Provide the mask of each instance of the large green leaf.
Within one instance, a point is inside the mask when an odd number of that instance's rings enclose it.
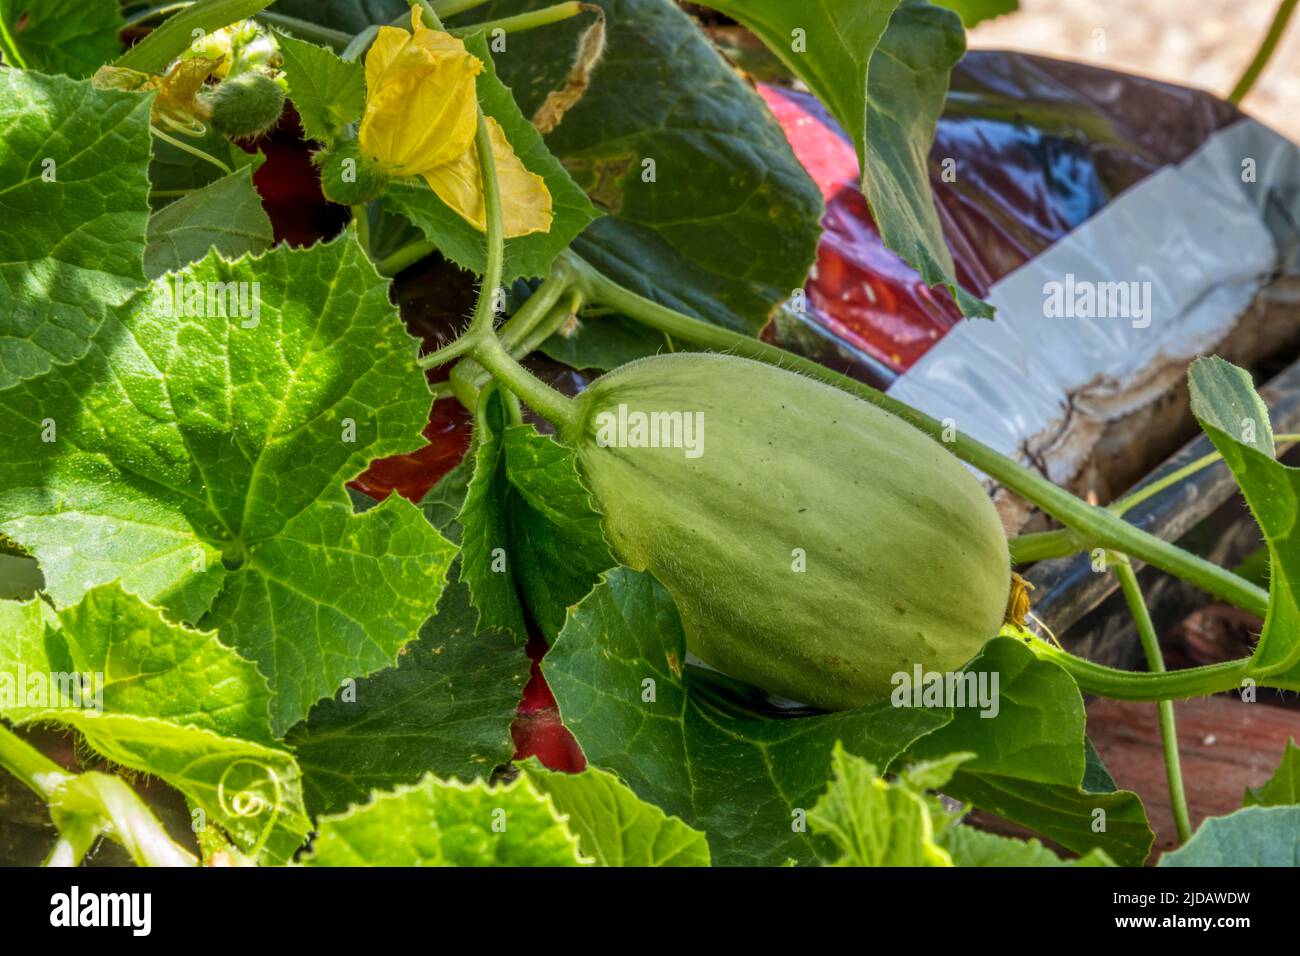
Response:
[[[510,484],[509,515],[514,574],[531,615],[549,638],[560,633],[570,606],[578,603],[596,584],[600,573],[615,565],[589,492],[578,477],[574,452],[528,426],[514,426],[504,433],[507,478]]]
[[[555,637],[563,626],[568,608],[582,599],[594,586],[600,573],[614,564],[588,492],[578,477],[573,452],[528,425],[504,427],[499,402],[492,400],[482,420],[475,457],[475,470],[459,519],[463,532],[462,578],[468,582],[474,603],[484,623],[525,637],[524,606],[548,638]]]
[[[115,0],[0,0],[0,58],[10,66],[79,78],[90,76],[101,65],[116,57],[121,48],[117,33],[124,23]]]
[[[1253,674],[1262,684],[1300,691],[1300,526],[1300,469],[1285,466],[1275,459],[1275,446],[1266,406],[1255,391],[1248,373],[1218,357],[1196,359],[1189,371],[1192,411],[1231,470],[1264,537],[1269,557],[1269,602],[1263,629],[1251,660]]]
[[[952,722],[918,741],[908,752],[911,757],[934,758],[959,750],[973,751],[977,756],[961,766],[943,792],[1026,826],[1081,854],[1098,847],[1123,865],[1141,865],[1154,840],[1139,798],[1128,791],[1091,792],[1083,787],[1087,762],[1084,729],[1086,718],[1082,697],[1072,679],[1057,665],[1040,660],[1016,640],[996,637],[966,668],[967,672],[998,677],[996,716],[986,718],[978,707],[956,708]]]
[[[252,181],[252,167],[246,166],[229,175],[180,198],[152,215],[148,224],[144,261],[146,274],[152,279],[203,258],[213,248],[225,258],[237,258],[246,253],[264,252],[274,241],[273,229]]]
[[[539,133],[521,113],[509,88],[499,79],[483,34],[476,34],[465,39],[467,49],[485,64],[477,79],[477,89],[483,112],[499,121],[507,139],[524,166],[544,179],[552,200],[553,220],[549,231],[505,240],[505,268],[502,281],[508,284],[517,278],[546,275],[555,259],[599,213],[550,151]],[[393,181],[384,193],[383,202],[388,209],[409,219],[448,257],[465,268],[480,274],[486,269],[484,235],[439,199],[422,178]]]
[[[161,778],[185,794],[244,851],[264,853],[270,861],[285,863],[302,841],[309,825],[303,808],[300,775],[294,757],[275,742],[269,728],[270,691],[256,667],[219,642],[215,635],[168,622],[157,609],[148,607],[113,583],[89,590],[78,604],[56,613],[39,599],[23,605],[0,602],[0,674],[14,684],[0,679],[0,714],[17,724],[55,722],[78,729],[93,750],[116,764]],[[96,696],[76,692],[73,675],[79,675]],[[38,701],[31,693],[43,684],[48,686]]]
[[[641,799],[612,773],[591,766],[576,774],[549,771],[534,757],[521,765],[527,777],[538,790],[549,795],[570,829],[578,836],[582,852],[602,866],[708,866],[710,862],[709,848],[704,834]]]
[[[332,695],[342,680],[386,667],[433,612],[454,548],[398,495],[364,514],[354,515],[343,485],[373,459],[418,448],[431,401],[410,339],[387,298],[387,289],[352,238],[299,250],[278,247],[261,258],[228,263],[215,255],[153,284],[107,321],[85,359],[0,394],[0,530],[39,559],[55,603],[72,604],[93,585],[120,577],[128,591],[166,607],[176,618],[222,629],[223,637],[260,665],[274,691],[273,724],[279,733],[303,718],[314,701]],[[217,282],[248,295],[229,318],[220,313]],[[172,300],[179,283],[187,302],[179,316]],[[204,314],[192,314],[196,294],[204,296]]]
[[[1206,819],[1187,843],[1177,850],[1163,855],[1158,865],[1164,867],[1300,867],[1300,806],[1279,806],[1275,807],[1246,807],[1226,816]]]
[[[589,225],[572,248],[615,280],[662,303],[742,331],[757,332],[775,305],[803,286],[820,235],[821,197],[758,95],[717,54],[690,18],[668,0],[600,0],[607,24],[606,50],[585,94],[545,141],[607,216]],[[586,21],[574,21],[509,36],[508,51],[497,55],[497,68],[529,116],[552,90],[561,87]],[[468,17],[490,19],[548,6],[552,0],[495,0],[471,11]]]
[[[713,682],[685,666],[685,642],[681,623],[670,595],[648,574],[619,567],[603,576],[601,583],[575,610],[541,665],[564,718],[592,765],[613,770],[640,796],[708,834],[714,862],[723,865],[778,865],[789,859],[811,864],[823,853],[836,858],[833,845],[816,843],[802,821],[829,779],[833,744],[841,739],[849,752],[885,767],[909,744],[949,720],[949,711],[893,707],[887,702],[838,714],[782,719],[764,717],[719,694]]]
[[[752,29],[777,56],[812,89],[853,139],[862,171],[862,187],[885,244],[915,268],[929,285],[946,285],[966,315],[992,315],[991,308],[959,287],[950,253],[945,244],[930,187],[928,160],[938,118],[945,102],[951,68],[965,52],[964,32],[958,15],[921,0],[810,0],[796,4],[780,0],[708,0],[707,4],[731,16]]]
[[[549,798],[537,792],[529,780],[521,777],[509,785],[490,788],[480,781],[467,785],[455,781],[445,782],[430,776],[412,786],[375,794],[369,803],[320,820],[318,835],[304,865],[318,866],[581,866],[577,838],[566,828]]]
[[[445,590],[436,616],[425,624],[420,639],[402,649],[397,667],[356,683],[331,700],[322,702],[287,737],[303,769],[308,806],[312,814],[341,811],[350,803],[362,803],[370,791],[415,782],[428,773],[467,780],[488,776],[496,766],[508,762],[515,750],[509,729],[529,671],[529,661],[512,637],[498,632],[473,630],[475,618],[464,586],[456,583]]]
[[[490,396],[476,426],[473,454],[474,469],[457,521],[461,531],[460,579],[467,584],[472,604],[478,614],[477,628],[503,631],[521,641],[527,638],[523,609],[516,588],[510,552],[509,518],[508,514],[510,491],[505,468],[503,411],[497,396]]]
[[[283,58],[283,69],[289,85],[289,95],[300,117],[304,131],[308,137],[323,143],[332,143],[347,125],[360,121],[365,103],[365,76],[361,61],[345,62],[330,50],[278,32],[275,38]]]
[[[1246,789],[1243,801],[1243,806],[1283,806],[1300,804],[1300,750],[1293,738],[1288,740],[1278,767],[1271,778],[1263,786]]]
[[[95,90],[90,83],[0,68],[0,214],[6,227],[0,231],[0,391],[83,356],[111,308],[124,303],[145,280],[143,268],[149,184],[145,171],[150,149],[149,120],[150,98],[130,93]]]

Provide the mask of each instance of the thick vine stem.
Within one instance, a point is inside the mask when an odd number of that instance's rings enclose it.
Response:
[[[1063,528],[1049,531],[1027,533],[1009,538],[1008,543],[1012,566],[1019,566],[1046,560],[1070,556],[1090,547],[1091,543],[1082,538],[1070,528]]]
[[[100,834],[122,844],[138,865],[161,866],[194,866],[197,862],[194,857],[171,840],[154,814],[133,790],[117,777],[95,772],[76,774],[66,771],[0,723],[0,764],[45,801],[61,836],[45,860],[46,866],[71,866],[77,864]]]
[[[1185,844],[1192,832],[1182,775],[1174,710],[1172,700],[1161,700],[1157,704],[1170,803],[1180,841]],[[1112,555],[1116,575],[1134,621],[1151,673],[1162,673],[1166,670],[1158,638],[1136,575],[1129,560],[1122,555]]]
[[[1023,637],[1029,649],[1039,657],[1056,663],[1068,672],[1082,691],[1119,700],[1146,702],[1186,699],[1239,690],[1246,679],[1255,677],[1248,658],[1178,670],[1155,673],[1132,672],[1105,666],[1086,660],[1061,649],[1036,636]]]
[[[1129,555],[1190,582],[1228,602],[1264,617],[1267,610],[1268,593],[1233,573],[1135,527],[1102,508],[1090,505],[1040,475],[960,432],[951,442],[943,442],[943,424],[870,386],[773,345],[675,311],[627,290],[572,253],[565,253],[588,300],[615,308],[628,317],[695,345],[736,354],[784,367],[847,391],[904,420],[947,446],[955,455],[1018,494],[1097,545]]]
[[[450,34],[463,37],[481,31],[501,30],[506,33],[519,32],[546,26],[575,17],[583,11],[583,4],[575,0],[568,1],[523,13],[461,27],[454,27],[447,30]]]
[[[502,276],[504,256],[504,232],[502,206],[487,124],[480,109],[476,137],[476,147],[484,196],[486,227],[486,267],[470,326],[462,338],[468,342],[468,355],[485,368],[504,386],[552,423],[560,435],[571,433],[576,425],[577,408],[573,401],[531,374],[509,353],[498,338],[495,329],[496,299]]]

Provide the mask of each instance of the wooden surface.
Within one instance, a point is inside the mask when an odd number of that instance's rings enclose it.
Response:
[[[1265,783],[1279,764],[1288,736],[1300,740],[1300,711],[1262,703],[1245,703],[1229,695],[1174,703],[1183,776],[1193,829],[1206,817],[1224,815],[1240,807],[1245,788]],[[1156,836],[1156,854],[1178,845],[1170,807],[1156,705],[1095,699],[1088,704],[1088,733],[1119,787],[1132,790],[1142,798]]]

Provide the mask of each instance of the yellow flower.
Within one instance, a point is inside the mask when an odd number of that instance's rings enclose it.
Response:
[[[485,209],[475,141],[477,118],[476,77],[484,65],[467,51],[461,39],[422,26],[419,10],[413,10],[412,31],[382,26],[365,59],[367,101],[359,132],[360,147],[391,176],[423,177],[442,201],[479,230],[485,230]],[[513,151],[497,121],[486,118],[503,208],[505,236],[512,237],[550,230],[553,203],[543,179],[526,168]]]
[[[109,89],[140,92],[157,91],[151,116],[156,123],[163,115],[177,121],[201,122],[207,119],[210,111],[198,97],[207,79],[219,69],[222,60],[197,56],[175,62],[165,74],[151,75],[128,69],[108,65],[100,67],[91,79],[97,89]]]

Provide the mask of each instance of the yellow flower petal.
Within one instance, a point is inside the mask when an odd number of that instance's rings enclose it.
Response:
[[[528,170],[510,146],[501,127],[495,119],[486,117],[502,202],[504,232],[507,238],[549,231],[552,220],[552,199],[542,177]],[[486,215],[476,145],[452,162],[421,173],[438,198],[482,232],[486,230]]]
[[[415,33],[392,27],[381,28],[366,57],[367,101],[359,133],[361,147],[394,175],[415,176],[430,168],[450,163],[472,146],[476,121],[476,75],[483,69],[480,61],[469,53],[460,39],[416,25]]]
[[[197,56],[177,62],[162,80],[155,102],[155,109],[164,109],[187,115],[201,115],[207,112],[198,102],[197,95],[207,79],[220,64],[222,60]]]

